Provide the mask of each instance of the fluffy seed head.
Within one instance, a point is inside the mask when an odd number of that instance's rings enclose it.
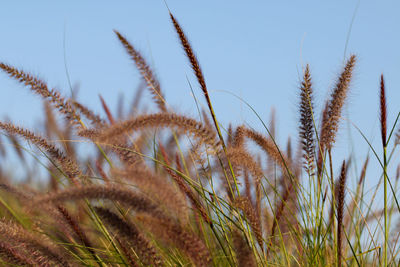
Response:
[[[321,146],[325,147],[328,149],[330,149],[335,141],[335,139],[339,126],[339,121],[341,117],[342,108],[346,99],[352,76],[354,67],[356,62],[356,56],[352,54],[346,63],[345,67],[340,76],[331,95],[330,101],[328,103],[327,116],[326,120],[323,120],[322,128],[321,133]]]
[[[302,145],[303,155],[305,162],[305,168],[308,174],[311,175],[313,174],[314,166],[314,155],[315,151],[314,142],[314,137],[313,114],[313,94],[312,87],[311,78],[308,64],[304,72],[303,80],[300,87],[300,132],[300,141]]]
[[[382,74],[380,78],[380,115],[381,129],[381,133],[382,143],[384,147],[386,147],[387,125],[387,108],[386,104],[385,87],[384,79],[383,74]]]

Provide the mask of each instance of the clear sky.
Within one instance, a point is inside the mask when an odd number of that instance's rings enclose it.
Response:
[[[237,99],[221,90],[225,90],[241,96],[256,110],[265,121],[269,120],[272,108],[276,109],[278,133],[278,142],[284,146],[288,134],[297,139],[298,115],[298,86],[302,68],[306,62],[310,64],[316,98],[318,113],[330,91],[343,65],[344,54],[354,53],[359,57],[348,101],[346,118],[356,124],[375,145],[379,146],[378,108],[379,76],[384,73],[387,86],[389,121],[390,126],[400,110],[400,1],[359,1],[349,1],[176,1],[168,0],[169,7],[184,29],[200,61],[217,115],[226,126],[231,121],[237,124],[246,122],[255,128],[261,130],[261,125],[251,111]],[[162,0],[131,0],[127,1],[1,1],[0,6],[0,60],[38,75],[69,97],[70,93],[66,72],[67,66],[72,85],[80,84],[79,100],[97,111],[102,112],[98,97],[100,93],[115,111],[119,94],[125,94],[127,107],[141,78],[112,31],[117,29],[128,38],[152,64],[159,78],[168,103],[179,111],[196,117],[196,107],[186,78],[193,84],[196,96],[204,103],[201,93],[169,19],[167,8]],[[33,128],[42,116],[41,100],[26,89],[0,72],[0,119],[10,118],[18,124]],[[350,139],[354,141],[356,158],[364,160],[368,147],[353,127],[350,136],[345,123],[341,124],[337,149],[348,155]],[[353,15],[354,22],[348,39]],[[348,37],[347,51],[344,46]],[[151,101],[147,93],[146,100]]]

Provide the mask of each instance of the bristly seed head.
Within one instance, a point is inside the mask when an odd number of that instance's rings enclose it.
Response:
[[[11,77],[17,80],[25,85],[30,87],[32,91],[40,95],[47,101],[60,111],[73,125],[79,125],[81,119],[79,115],[74,108],[69,100],[62,97],[60,93],[54,89],[49,89],[46,83],[38,78],[33,76],[30,74],[3,63],[0,61],[0,68],[4,71]]]
[[[167,110],[165,103],[165,99],[162,93],[161,89],[160,84],[154,73],[143,57],[125,37],[117,31],[113,30],[129,55],[134,61],[137,68],[141,74],[155,101],[159,108],[162,112],[166,112]]]
[[[387,108],[386,104],[385,87],[384,79],[383,74],[382,74],[380,78],[380,113],[381,131],[382,143],[385,148],[387,145],[386,141],[387,131]]]
[[[341,117],[342,108],[346,99],[352,76],[352,74],[356,61],[356,55],[351,55],[347,62],[343,71],[340,76],[332,93],[331,92],[331,97],[326,110],[327,114],[327,118],[323,122],[321,132],[321,147],[325,148],[330,149],[335,142],[335,138],[339,127],[339,121]]]
[[[342,266],[343,252],[342,244],[343,232],[343,220],[345,195],[346,173],[346,164],[344,160],[341,168],[341,172],[340,177],[338,182],[337,203],[337,236],[338,240],[337,241],[337,249],[339,256],[338,267]]]
[[[314,141],[313,108],[314,110],[313,101],[313,94],[312,87],[311,78],[309,70],[309,65],[307,65],[304,72],[303,80],[300,87],[301,92],[300,93],[300,129],[299,133],[303,151],[303,157],[305,161],[305,168],[307,172],[310,176],[313,175],[314,165],[314,157],[315,152]]]

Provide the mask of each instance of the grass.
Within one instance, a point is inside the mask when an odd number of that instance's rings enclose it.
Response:
[[[200,120],[180,114],[168,107],[160,84],[144,58],[122,34],[115,30],[116,35],[143,78],[144,87],[151,92],[158,111],[147,112],[133,108],[134,113],[115,114],[108,108],[106,99],[100,98],[106,117],[102,117],[77,100],[64,97],[57,91],[49,88],[41,79],[5,63],[0,63],[2,71],[44,99],[46,120],[44,136],[9,122],[0,122],[3,138],[8,138],[12,146],[1,145],[2,157],[12,157],[10,149],[15,148],[22,168],[32,179],[27,182],[16,184],[12,174],[0,173],[0,258],[3,265],[14,266],[313,266],[400,266],[399,234],[400,230],[399,209],[397,195],[399,173],[395,178],[388,175],[389,162],[397,160],[392,156],[399,143],[400,131],[394,137],[397,119],[387,137],[386,99],[384,79],[382,74],[380,90],[380,115],[383,155],[381,159],[366,138],[365,143],[370,147],[382,172],[384,207],[377,207],[377,196],[381,182],[377,184],[374,194],[366,193],[367,168],[371,162],[368,155],[354,189],[347,184],[353,159],[343,160],[341,167],[334,164],[335,143],[342,119],[342,112],[351,85],[352,75],[357,59],[354,54],[348,58],[321,112],[314,109],[312,76],[308,66],[304,67],[302,79],[299,83],[299,130],[293,134],[299,141],[299,150],[294,152],[290,140],[285,150],[274,139],[274,120],[261,133],[245,125],[227,127],[220,124],[215,114],[203,73],[187,36],[175,17],[170,12],[170,18],[205,98],[208,110],[199,110]],[[50,178],[42,180],[43,171],[33,172],[26,166],[26,153],[33,155],[36,165],[43,165]],[[93,145],[93,153],[83,153],[81,146]],[[27,147],[26,142],[36,147]]]

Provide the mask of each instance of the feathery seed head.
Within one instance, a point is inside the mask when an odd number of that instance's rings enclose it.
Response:
[[[335,142],[335,138],[339,127],[339,121],[341,117],[342,108],[346,99],[352,76],[354,67],[356,62],[356,55],[351,55],[349,59],[348,59],[344,68],[336,83],[335,87],[331,94],[331,97],[328,103],[326,118],[323,118],[323,122],[321,132],[321,146],[325,147],[329,150]]]
[[[306,68],[304,72],[303,80],[300,87],[300,132],[299,130],[303,153],[303,157],[305,161],[305,168],[307,172],[310,176],[313,175],[314,165],[314,156],[315,152],[314,137],[313,111],[314,107],[313,102],[313,94],[312,87],[311,78],[309,70],[309,65],[306,65]]]
[[[385,148],[387,145],[386,141],[387,131],[387,108],[386,103],[385,88],[385,84],[383,74],[382,74],[380,78],[380,117],[381,129],[381,133],[382,143]]]

